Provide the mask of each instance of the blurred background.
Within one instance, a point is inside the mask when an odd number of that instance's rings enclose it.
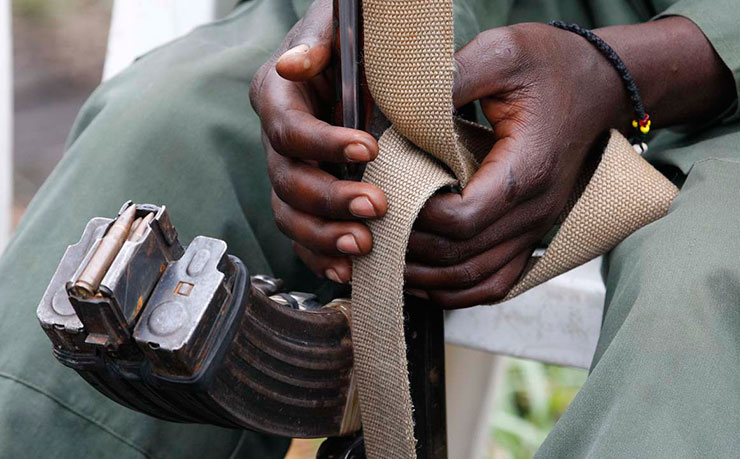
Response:
[[[66,136],[82,104],[95,87],[100,83],[106,51],[112,4],[112,0],[13,0],[12,5],[14,120],[13,175],[13,221],[16,223],[33,196],[63,154]]]
[[[12,0],[13,115],[12,226],[16,225],[30,201],[63,154],[66,136],[81,106],[101,80],[105,60],[113,0]],[[586,379],[586,371],[509,358],[501,358],[497,364],[493,401],[489,401],[492,412],[483,458],[530,458]],[[288,456],[295,458],[312,457],[319,441],[303,441],[295,444]]]

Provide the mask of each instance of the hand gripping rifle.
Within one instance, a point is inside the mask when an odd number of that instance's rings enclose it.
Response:
[[[442,310],[429,302],[408,295],[405,299],[404,323],[411,394],[414,410],[415,437],[417,441],[417,456],[421,458],[447,458],[443,316]],[[334,54],[336,87],[338,91],[334,114],[334,124],[366,131],[378,139],[391,124],[374,102],[365,77],[363,51],[364,41],[361,0],[334,0],[335,45]],[[351,453],[364,452],[357,445],[341,439],[330,438],[322,446],[318,456],[329,457],[351,457]],[[353,164],[345,165],[327,164],[326,168],[342,179],[361,180],[364,164]]]
[[[93,387],[119,404],[167,421],[203,423],[302,438],[332,437],[321,446],[319,457],[364,457],[358,401],[352,375],[351,302],[341,297],[322,305],[313,294],[285,291],[282,280],[249,273],[241,260],[229,254],[226,242],[200,235],[184,248],[164,206],[126,202],[115,219],[93,218],[87,225],[79,242],[67,249],[36,311],[40,323],[53,345],[53,353],[61,363],[77,371]],[[406,334],[419,457],[446,458],[443,327],[441,310],[411,297],[406,301]],[[362,128],[378,137],[387,125],[368,93],[361,64],[360,0],[335,0],[340,62],[337,68],[341,91],[338,95],[337,120],[347,127]],[[350,168],[334,172],[345,178],[360,178],[362,170]]]

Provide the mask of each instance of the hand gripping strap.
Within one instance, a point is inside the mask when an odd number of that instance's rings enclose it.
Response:
[[[475,159],[485,155],[493,142],[491,132],[483,127],[456,123],[453,117],[452,92],[454,60],[452,0],[363,0],[367,81],[375,101],[393,125],[380,139],[380,155],[367,167],[363,181],[379,186],[387,194],[389,209],[385,217],[369,224],[375,240],[372,254],[355,260],[352,292],[354,360],[367,453],[370,458],[412,458],[416,456],[403,326],[403,279],[405,251],[413,222],[426,200],[441,187],[457,183],[464,185],[478,166]],[[527,272],[509,294],[508,299],[611,249],[632,232],[664,215],[678,191],[670,182],[639,156],[619,133],[613,132],[600,162],[582,194],[568,214],[543,257],[531,263]]]

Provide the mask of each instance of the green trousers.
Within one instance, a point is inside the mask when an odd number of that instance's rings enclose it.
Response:
[[[35,320],[35,308],[67,245],[76,242],[90,217],[113,215],[125,200],[166,205],[184,243],[200,234],[226,239],[230,252],[244,260],[251,272],[271,273],[286,279],[292,288],[311,291],[321,284],[293,255],[289,242],[277,229],[271,217],[268,181],[259,133],[259,120],[249,106],[248,89],[251,78],[298,18],[290,0],[254,0],[239,8],[230,18],[198,29],[185,37],[145,55],[127,70],[97,90],[84,107],[70,137],[67,154],[31,204],[0,262],[0,457],[256,457],[283,457],[288,439],[206,426],[167,423],[130,411],[101,396],[73,372],[54,361],[50,344]],[[668,216],[628,237],[608,258],[607,297],[603,328],[591,374],[586,384],[540,450],[541,457],[735,457],[740,442],[740,320],[740,213],[737,127],[724,127],[707,134],[664,138],[655,155],[666,165],[671,151],[678,151],[684,159],[678,179],[686,182]]]

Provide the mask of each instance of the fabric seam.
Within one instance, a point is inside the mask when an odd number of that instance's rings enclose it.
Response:
[[[707,157],[709,158],[704,158],[693,162],[688,170],[685,175],[686,179],[690,175],[694,168],[704,163],[714,161],[718,161],[740,166],[740,160],[736,160],[729,158],[725,158]]]

